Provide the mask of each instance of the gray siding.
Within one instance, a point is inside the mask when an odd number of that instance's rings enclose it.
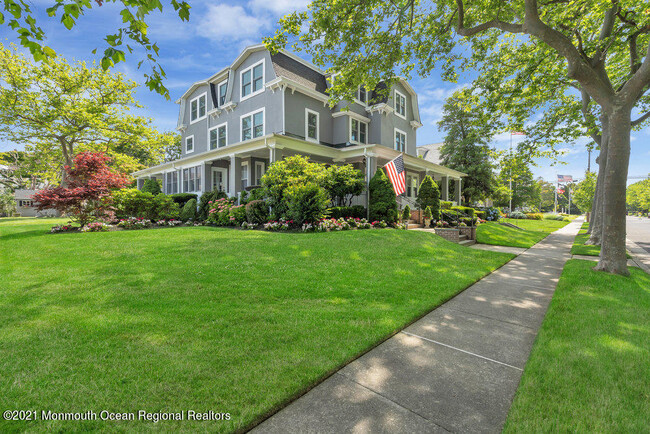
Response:
[[[328,106],[317,100],[298,92],[293,93],[288,90],[285,93],[285,130],[287,134],[305,138],[306,134],[305,127],[305,110],[309,109],[319,114],[319,138],[322,143],[331,145],[337,143],[333,137],[333,119],[331,115],[332,112]]]

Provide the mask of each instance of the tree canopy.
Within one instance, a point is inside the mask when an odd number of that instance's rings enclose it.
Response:
[[[650,179],[645,179],[647,180],[639,181],[630,185],[627,190],[628,205],[632,211],[650,212]]]
[[[122,74],[111,73],[96,67],[90,67],[81,61],[71,64],[62,59],[36,63],[17,52],[16,47],[7,48],[0,44],[0,75],[4,79],[0,86],[0,137],[17,144],[23,144],[35,167],[34,175],[49,183],[57,183],[62,177],[64,165],[71,166],[75,155],[83,151],[104,152],[111,158],[111,164],[122,172],[126,173],[163,161],[165,149],[176,139],[173,135],[162,135],[153,128],[150,119],[133,114],[133,109],[141,107],[135,99],[134,94],[137,84],[124,78]]]
[[[137,68],[146,62],[150,65],[150,74],[144,74],[148,88],[157,92],[169,99],[169,93],[163,83],[165,71],[157,62],[159,49],[156,43],[149,39],[147,19],[150,13],[163,10],[163,3],[159,0],[77,0],[73,2],[64,0],[52,0],[46,10],[49,19],[58,19],[63,26],[70,31],[86,11],[94,7],[101,7],[108,3],[122,5],[119,13],[123,26],[116,29],[114,33],[105,36],[106,46],[100,61],[101,68],[105,71],[114,65],[125,60],[127,53],[132,54],[138,47],[144,52]],[[28,49],[36,61],[46,61],[57,57],[56,51],[46,44],[47,35],[32,7],[31,2],[24,0],[4,0],[2,4],[4,13],[0,12],[0,22],[16,32],[21,45]],[[170,0],[170,4],[181,20],[188,21],[190,6],[186,1]]]
[[[601,200],[595,197],[597,215],[607,215],[606,221],[595,231],[602,234],[601,255],[596,269],[628,275],[625,247],[625,189],[629,159],[631,129],[650,121],[650,19],[645,2],[634,0],[560,0],[545,2],[534,0],[509,1],[479,0],[470,2],[463,0],[398,1],[386,0],[313,0],[308,12],[297,12],[284,17],[279,32],[266,43],[273,50],[292,42],[294,48],[308,51],[315,63],[338,73],[331,89],[330,97],[351,99],[359,84],[371,89],[381,81],[392,83],[397,76],[410,77],[413,72],[426,77],[436,68],[444,80],[456,81],[461,73],[471,69],[478,77],[475,83],[487,112],[504,115],[506,129],[525,130],[528,136],[522,147],[529,147],[527,154],[554,150],[557,144],[586,133],[600,143],[599,172]],[[534,118],[538,112],[545,112],[541,119]]]

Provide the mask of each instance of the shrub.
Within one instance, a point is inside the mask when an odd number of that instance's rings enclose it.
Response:
[[[391,183],[383,169],[379,168],[371,180],[369,185],[370,203],[369,209],[371,221],[384,221],[391,223],[396,222],[398,208],[395,193]]]
[[[198,196],[196,194],[188,193],[176,193],[178,194],[174,194],[168,195],[177,203],[178,203],[180,208],[183,208],[184,206],[189,200],[194,199],[196,200]]]
[[[245,190],[240,191],[239,202],[241,205],[245,205],[248,203],[249,199],[249,193]]]
[[[309,184],[314,184],[322,188],[324,184],[327,173],[325,166],[322,164],[309,162],[308,158],[304,156],[296,155],[271,164],[268,170],[261,179],[261,183],[265,190],[265,199],[272,210],[272,218],[277,219],[286,218],[289,206],[289,201],[285,196],[290,186],[305,186]]]
[[[486,211],[480,210],[475,210],[475,213],[476,217],[483,219],[485,219],[486,213]]]
[[[406,221],[410,220],[411,216],[411,210],[409,205],[406,205],[405,208],[404,208],[401,216],[403,221],[404,220]]]
[[[431,207],[429,206],[427,206],[424,211],[424,218],[427,219],[432,219],[432,214]]]
[[[345,165],[333,165],[328,167],[324,181],[324,186],[335,205],[342,206],[346,204],[346,199],[350,199],[354,196],[359,195],[364,191],[364,176],[362,172],[356,169],[351,164]]]
[[[203,221],[207,219],[209,210],[211,209],[212,203],[221,198],[226,198],[227,196],[225,192],[218,190],[212,190],[214,191],[204,193],[199,200],[199,204],[197,216],[197,220]]]
[[[154,196],[150,193],[141,191],[133,188],[114,191],[111,196],[113,209],[117,219],[125,219],[130,217],[141,218],[150,220],[169,219],[173,219],[178,217],[180,210],[178,204],[173,201],[171,197],[163,194],[159,194]]]
[[[285,192],[287,201],[287,216],[296,223],[301,225],[306,222],[312,223],[317,221],[324,217],[324,213],[330,199],[325,189],[314,183],[308,183],[304,184],[291,185]]]
[[[513,211],[507,215],[508,218],[515,219],[525,219],[527,218],[526,214],[519,211]]]
[[[474,215],[475,210],[474,209],[470,207],[460,206],[455,206],[451,207],[451,210],[455,210],[468,215],[471,217],[475,216]]]
[[[145,180],[142,188],[141,191],[150,193],[155,196],[156,195],[162,193],[161,183],[159,180],[152,178]]]
[[[560,221],[564,221],[564,217],[562,215],[556,214],[545,214],[547,215],[543,215],[543,218],[547,220],[553,220]]]
[[[449,201],[440,201],[441,209],[451,209],[453,205],[453,202]]]
[[[543,220],[543,215],[539,213],[526,213],[527,219],[536,220]]]
[[[326,212],[330,218],[338,219],[339,218],[346,218],[350,217],[357,218],[366,218],[366,208],[361,205],[356,205],[348,207],[345,206],[328,208]]]
[[[182,209],[180,213],[180,220],[185,222],[190,220],[194,221],[197,217],[197,201],[193,198],[186,202]]]
[[[246,212],[247,222],[253,224],[262,224],[268,221],[269,212],[268,211],[268,206],[265,201],[261,200],[252,200],[245,206]]]
[[[260,200],[264,200],[265,194],[265,189],[260,187],[258,187],[251,190],[248,198],[250,204],[251,201]]]
[[[488,221],[498,221],[501,215],[500,211],[496,208],[494,207],[490,207],[485,209],[485,215],[484,219]]]
[[[440,219],[440,208],[441,210],[440,191],[438,186],[431,177],[432,176],[427,175],[420,184],[416,202],[420,209],[424,209],[427,207],[431,207],[432,218],[436,220]]]
[[[242,223],[245,222],[247,217],[246,212],[246,205],[234,205],[230,208],[229,219],[229,224],[232,225],[241,226]]]

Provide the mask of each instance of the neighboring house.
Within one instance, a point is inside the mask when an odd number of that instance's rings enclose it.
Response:
[[[328,104],[328,75],[312,64],[286,51],[273,55],[261,44],[246,48],[232,64],[205,80],[194,83],[176,102],[180,105],[178,128],[182,135],[182,154],[179,159],[135,172],[140,189],[146,178],[162,179],[164,193],[192,192],[198,194],[220,188],[231,196],[259,185],[261,178],[271,163],[294,154],[307,155],[313,161],[331,164],[352,164],[366,174],[367,181],[377,169],[403,152],[407,176],[407,191],[402,201],[413,203],[421,179],[427,174],[444,183],[456,182],[459,187],[464,174],[417,157],[417,129],[421,126],[417,96],[412,87],[401,78],[390,91],[389,97],[380,100],[375,93],[360,89],[353,103],[341,102],[331,109]],[[354,203],[367,204],[365,194]]]
[[[37,211],[35,206],[36,204],[32,197],[38,190],[17,189],[14,193],[14,197],[16,202],[16,212],[22,217],[53,217],[59,215],[58,211],[49,209],[50,210]]]
[[[440,142],[442,143],[438,143],[423,145],[417,147],[417,155],[427,161],[437,164],[442,164],[441,149],[445,142]]]

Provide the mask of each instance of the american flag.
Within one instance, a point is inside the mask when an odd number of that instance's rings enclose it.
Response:
[[[557,175],[558,181],[559,182],[572,182],[572,176],[570,175]]]
[[[405,192],[405,171],[403,158],[401,154],[384,166],[386,170],[388,176],[393,186],[396,195],[399,195]]]

